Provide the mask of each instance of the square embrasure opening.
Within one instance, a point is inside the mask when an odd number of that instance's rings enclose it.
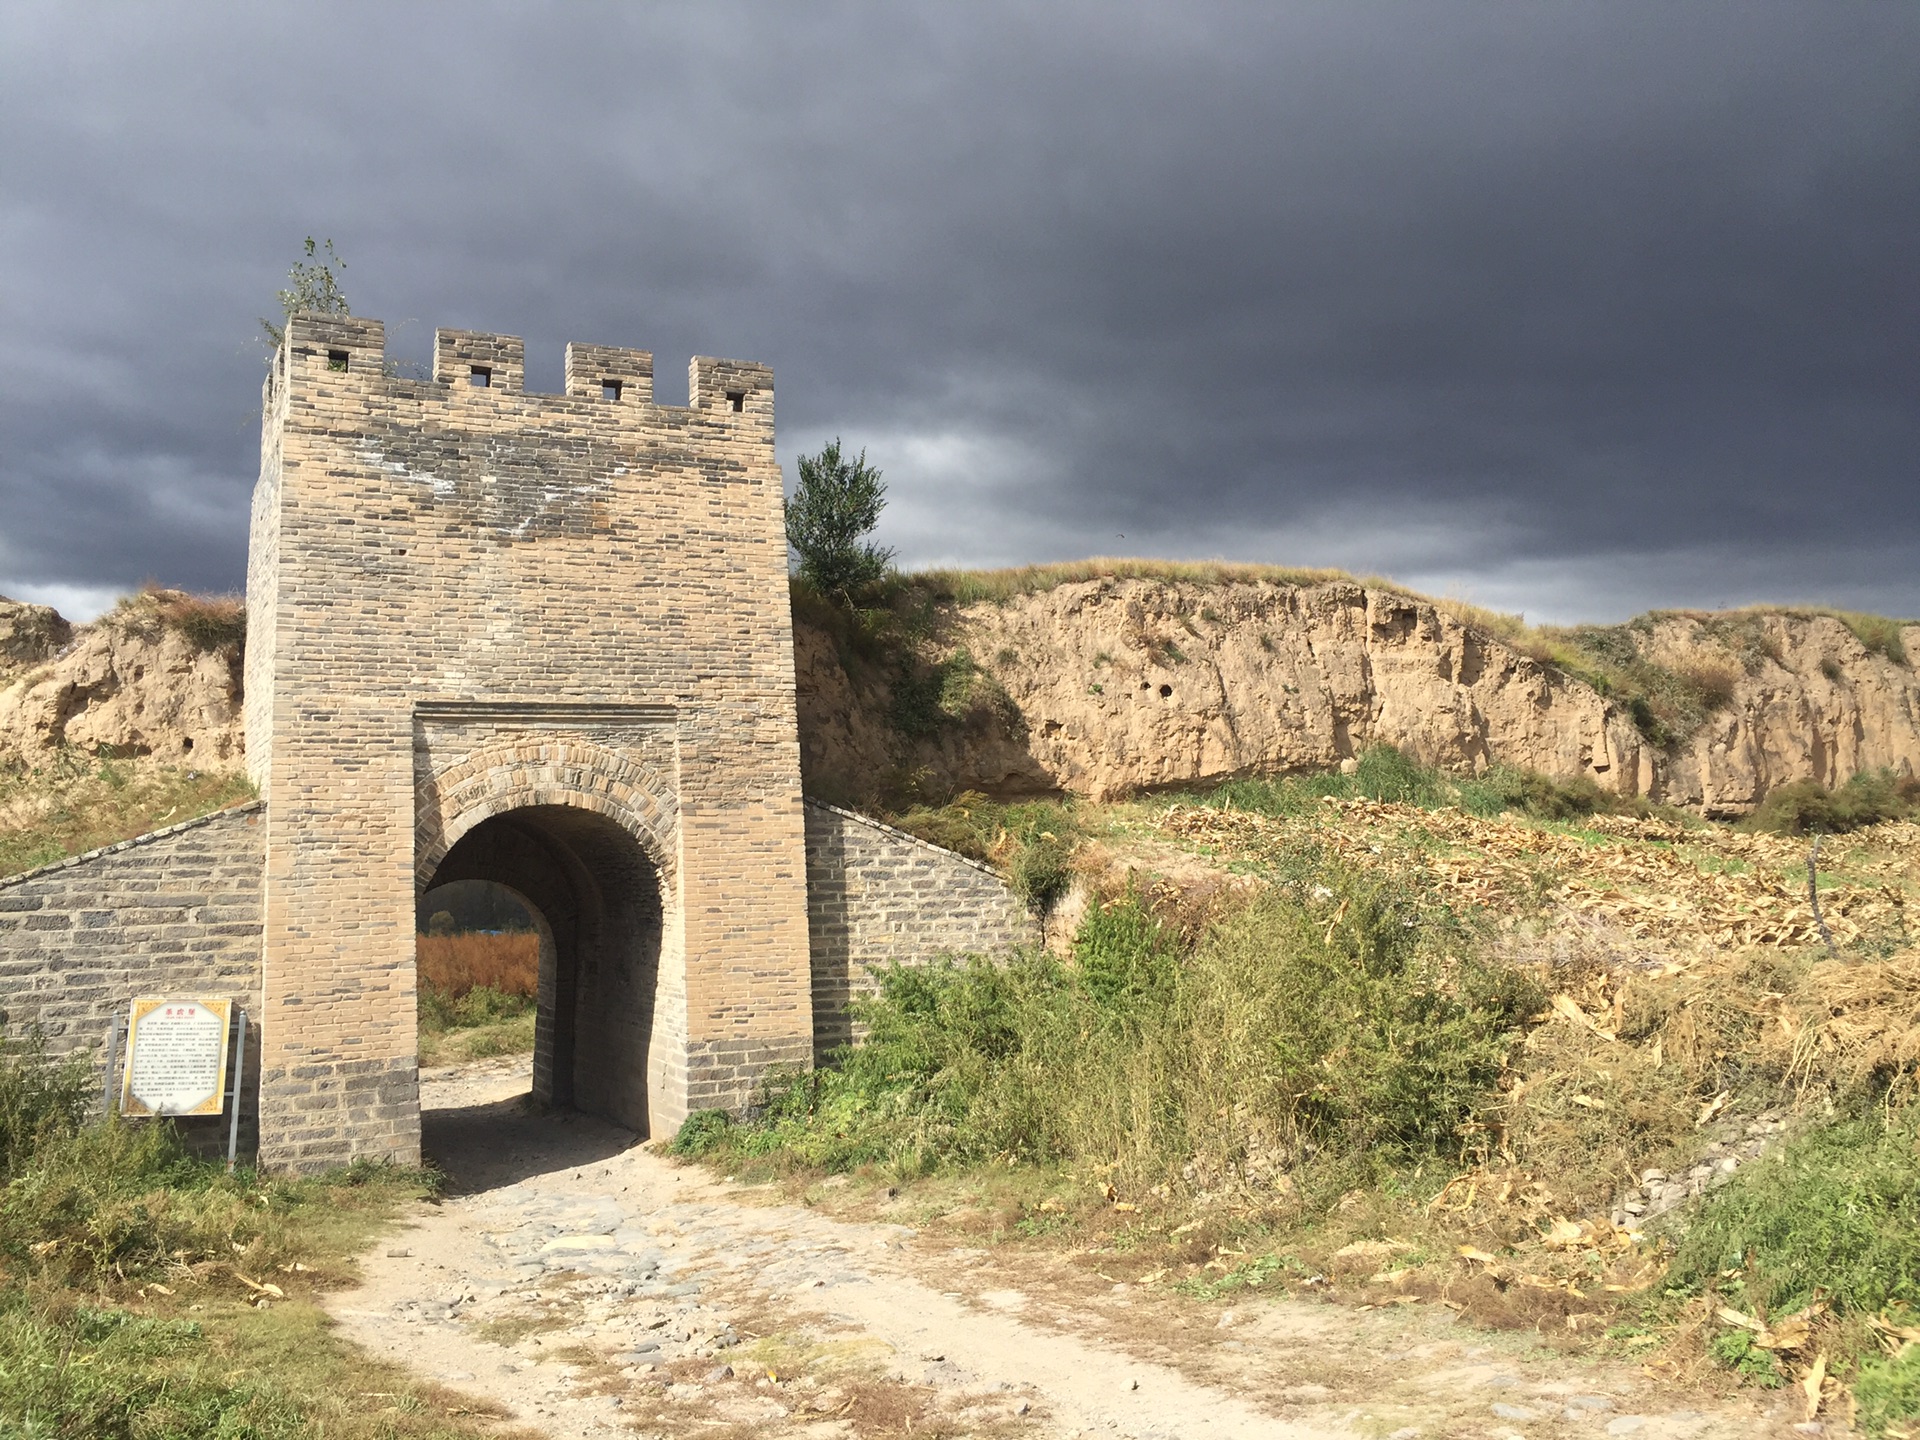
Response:
[[[492,371],[490,367],[476,366],[470,367],[469,380],[470,386],[476,388],[487,388],[491,386]]]
[[[350,362],[350,354],[347,350],[331,349],[327,351],[327,367],[329,371],[340,372],[348,372]]]
[[[617,401],[622,398],[623,382],[616,379],[606,379],[601,382],[601,399],[611,401]]]
[[[744,407],[745,391],[727,391],[727,398],[732,412],[742,412]]]

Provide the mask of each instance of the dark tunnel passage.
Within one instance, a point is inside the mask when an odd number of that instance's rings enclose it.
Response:
[[[664,923],[660,874],[635,839],[612,820],[592,811],[560,804],[520,808],[488,819],[461,838],[443,859],[420,894],[463,880],[487,881],[511,890],[533,911],[541,936],[533,1079],[534,1099],[599,1115],[644,1135],[649,1133],[650,1062],[656,1023],[663,1019],[659,994]]]

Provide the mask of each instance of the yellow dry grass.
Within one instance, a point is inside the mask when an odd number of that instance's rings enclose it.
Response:
[[[1600,919],[1617,935],[1678,948],[1792,947],[1820,943],[1805,880],[1806,846],[1796,838],[1711,827],[1691,828],[1660,818],[1593,816],[1577,829],[1514,816],[1480,817],[1452,810],[1329,797],[1299,815],[1270,815],[1198,805],[1176,805],[1128,827],[1230,863],[1270,861],[1310,843],[1358,865],[1410,870],[1460,908],[1515,919],[1552,914]],[[1920,879],[1920,824],[1890,821],[1826,843],[1821,854],[1820,910],[1837,944],[1904,931],[1904,914]]]
[[[425,935],[417,936],[417,965],[419,986],[455,1000],[483,986],[513,997],[534,998],[537,993],[539,965],[539,938],[531,932],[489,933],[475,932],[441,936]]]

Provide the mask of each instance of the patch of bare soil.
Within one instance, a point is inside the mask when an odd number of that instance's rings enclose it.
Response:
[[[1627,1366],[1576,1359],[1471,1327],[1437,1304],[1391,1304],[1367,1311],[1300,1300],[1207,1302],[1102,1273],[1097,1263],[1031,1246],[984,1248],[885,1221],[841,1219],[672,1164],[618,1128],[569,1112],[539,1113],[526,1103],[526,1059],[518,1056],[425,1073],[427,1151],[451,1176],[451,1193],[367,1258],[363,1286],[334,1297],[329,1308],[353,1339],[447,1385],[501,1404],[517,1422],[557,1436],[890,1436],[1367,1437],[1640,1437],[1644,1440],[1711,1440],[1791,1432],[1792,1409],[1688,1397]]]

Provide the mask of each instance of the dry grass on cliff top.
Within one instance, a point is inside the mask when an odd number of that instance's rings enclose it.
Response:
[[[253,788],[244,776],[223,772],[207,772],[145,759],[103,759],[59,750],[33,764],[0,762],[0,877],[12,875],[201,816],[254,798]]]
[[[1731,704],[1742,680],[1780,652],[1762,620],[1768,615],[1828,616],[1841,622],[1869,653],[1907,664],[1902,630],[1909,622],[1857,612],[1815,607],[1754,607],[1730,612],[1655,611],[1618,625],[1542,626],[1459,599],[1424,596],[1382,576],[1360,577],[1338,570],[1208,561],[1186,562],[1120,557],[1095,558],[998,570],[938,570],[893,575],[878,609],[861,613],[897,625],[900,614],[917,616],[905,638],[914,645],[940,633],[933,614],[943,607],[983,603],[1002,604],[1066,584],[1106,579],[1132,579],[1212,587],[1239,583],[1308,587],[1336,583],[1359,585],[1429,604],[1459,623],[1586,684],[1622,707],[1649,741],[1664,750],[1688,739],[1716,712]],[[1650,643],[1658,620],[1678,617],[1695,623],[1697,645],[1688,655],[1654,657]],[[838,624],[836,617],[817,614],[817,606],[799,611],[815,623]]]
[[[1084,560],[1039,564],[995,570],[930,570],[902,575],[903,582],[925,591],[937,600],[963,605],[984,601],[1003,603],[1024,595],[1047,592],[1062,585],[1102,579],[1140,579],[1209,586],[1261,583],[1297,586],[1348,583],[1406,594],[1406,588],[1382,577],[1357,577],[1343,570],[1214,561],[1187,562],[1125,557],[1092,557]]]
[[[229,647],[236,652],[245,639],[246,603],[242,595],[198,595],[149,584],[135,594],[122,597],[104,619],[107,623],[150,636],[162,629],[177,631],[199,650],[211,651]]]

